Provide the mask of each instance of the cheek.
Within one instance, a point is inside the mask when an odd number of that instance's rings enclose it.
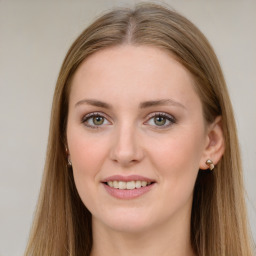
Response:
[[[168,218],[172,214],[178,213],[182,209],[187,209],[191,206],[193,195],[193,191],[199,168],[200,157],[202,152],[202,146],[199,139],[199,135],[192,138],[189,134],[180,134],[180,136],[175,139],[170,138],[157,147],[152,148],[152,157],[155,169],[158,173],[161,186],[161,193],[158,197],[164,198],[166,207],[164,215]]]
[[[159,147],[155,147],[154,151],[155,158],[158,159],[162,166],[166,166],[169,170],[170,167],[180,168],[184,166],[190,166],[190,169],[194,169],[197,165],[199,168],[199,161],[202,151],[202,147],[200,146],[200,142],[192,138],[188,138],[184,137],[181,139],[176,139],[167,141]]]
[[[104,138],[98,138],[85,133],[83,130],[75,129],[70,129],[67,134],[68,142],[74,177],[75,182],[77,190],[82,200],[87,207],[93,205],[94,197],[97,191],[97,186],[94,185],[99,182],[98,175],[101,171],[103,162],[106,156],[106,146],[107,144],[104,140]]]
[[[67,134],[69,150],[73,168],[74,176],[77,181],[86,182],[96,178],[97,174],[100,170],[103,162],[106,157],[107,153],[107,144],[103,137],[91,136],[83,131],[83,129],[72,129],[72,126]]]
[[[153,143],[154,147],[151,146],[151,155],[156,169],[159,170],[160,178],[162,177],[164,183],[170,185],[171,182],[172,188],[181,186],[180,187],[188,185],[189,187],[193,186],[199,169],[199,165],[203,149],[204,142],[202,132],[197,131],[193,132],[186,130],[184,132],[180,132],[177,136],[171,136],[162,141],[158,141],[158,143]]]
[[[73,171],[74,179],[76,187],[81,199],[88,209],[93,211],[95,203],[96,198],[94,198],[97,193],[98,187],[94,185],[99,182],[98,175],[102,169],[102,165],[106,157],[107,153],[106,142],[101,138],[95,139],[95,137],[86,135],[84,132],[80,132],[77,130],[70,130],[70,138],[67,133],[69,148]]]

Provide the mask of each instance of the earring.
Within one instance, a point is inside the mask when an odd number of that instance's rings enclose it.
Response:
[[[68,158],[68,166],[71,167],[72,165],[72,163],[69,157]]]
[[[212,160],[208,159],[206,162],[206,163],[211,171],[212,170],[214,169],[214,165]]]
[[[65,148],[65,152],[67,156],[69,155],[69,151],[66,145]]]
[[[67,157],[68,162],[68,166],[71,167],[72,165],[72,163],[69,156],[69,152],[67,148],[67,147],[66,145],[65,149]]]

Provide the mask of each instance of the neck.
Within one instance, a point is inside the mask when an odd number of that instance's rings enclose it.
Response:
[[[93,220],[93,246],[91,256],[109,256],[107,255],[116,256],[131,256],[129,255],[138,256],[144,255],[151,256],[157,255],[162,256],[194,256],[190,240],[190,215],[188,216],[180,216],[174,220],[150,228],[150,230],[145,230],[138,232],[125,232],[117,231],[103,225],[96,220]]]

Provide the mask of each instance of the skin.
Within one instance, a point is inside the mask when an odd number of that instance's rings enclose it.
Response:
[[[223,142],[220,121],[218,117],[213,124],[207,126],[203,118],[202,105],[199,97],[195,91],[193,78],[189,72],[169,54],[162,50],[148,46],[123,45],[105,49],[94,54],[84,61],[80,66],[73,77],[69,106],[67,130],[67,144],[72,164],[75,182],[79,194],[83,202],[92,214],[93,235],[94,243],[91,255],[173,255],[184,256],[193,255],[190,243],[190,221],[193,189],[199,168],[204,169],[208,168],[204,161],[210,158],[216,165],[223,152]],[[101,181],[106,178],[113,175],[121,175],[126,176],[136,174],[155,180],[155,184],[149,192],[137,198],[129,200],[118,199],[108,194]],[[171,99],[169,103],[140,108],[142,102],[162,100]],[[101,125],[95,125],[92,118],[86,119],[85,115],[95,113],[104,117]],[[163,117],[160,123],[155,120],[152,114],[161,112],[175,120],[170,121]],[[104,106],[95,106],[85,101],[91,99],[99,101],[112,105],[109,109]]]

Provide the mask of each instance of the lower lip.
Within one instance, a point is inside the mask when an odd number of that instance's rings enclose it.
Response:
[[[109,186],[104,183],[102,183],[104,186],[107,192],[112,196],[119,199],[133,199],[141,196],[150,191],[153,187],[155,183],[153,183],[144,187],[132,189],[131,190],[127,189],[120,189],[114,188]]]

